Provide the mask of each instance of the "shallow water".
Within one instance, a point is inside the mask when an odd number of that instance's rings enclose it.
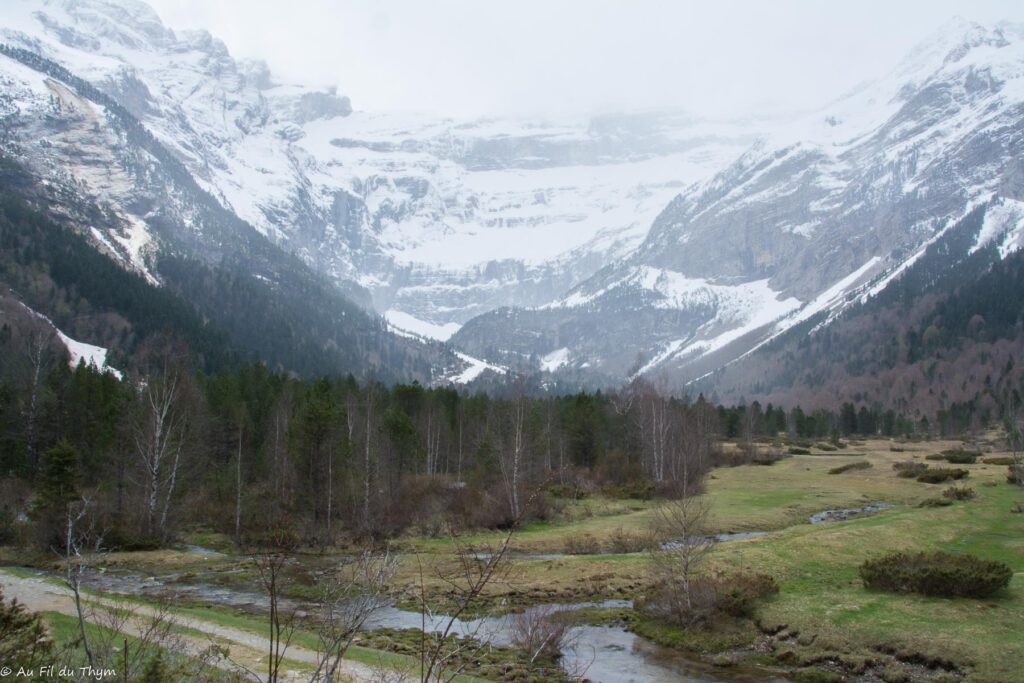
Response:
[[[568,629],[561,665],[572,676],[600,683],[662,683],[683,681],[698,683],[748,683],[768,681],[786,681],[763,669],[739,666],[723,669],[689,658],[676,651],[661,647],[617,626],[581,625]],[[455,620],[450,632],[463,636],[470,636],[497,646],[511,645],[513,638],[513,616],[507,615],[469,620]],[[377,628],[424,628],[429,632],[439,632],[448,626],[448,616],[431,614],[425,621],[420,613],[388,607],[375,614],[367,625],[368,631]],[[531,607],[525,611],[570,611],[587,608],[624,608],[633,606],[630,600],[607,600],[566,604],[556,604]]]
[[[571,629],[570,637],[574,642],[564,650],[562,665],[571,675],[584,677],[597,683],[664,683],[681,681],[707,683],[745,683],[787,681],[770,672],[759,668],[739,666],[722,669],[687,657],[678,652],[660,647],[620,627],[602,626],[582,626]]]
[[[893,506],[885,502],[873,502],[857,508],[832,509],[819,512],[809,517],[810,524],[818,524],[831,521],[843,521],[852,517],[870,514],[891,508]]]
[[[680,653],[656,645],[619,627],[582,625],[570,628],[561,664],[571,675],[584,677],[596,683],[663,683],[671,681],[688,681],[696,683],[746,683],[781,680],[760,669],[734,667],[718,669],[702,662],[689,659]],[[232,588],[205,583],[179,582],[174,575],[159,578],[108,572],[90,572],[85,581],[86,586],[94,590],[150,597],[176,597],[257,611],[265,609],[266,597],[257,591]],[[449,616],[440,614],[423,615],[417,612],[386,606],[377,611],[366,624],[366,630],[383,628],[410,629],[424,628],[429,632],[439,632],[448,626]],[[513,616],[502,616],[453,621],[451,632],[457,635],[473,637],[496,646],[509,646],[513,638]],[[529,607],[527,611],[570,611],[588,608],[627,608],[633,606],[630,600],[605,600]],[[282,605],[286,610],[297,604],[284,598]]]

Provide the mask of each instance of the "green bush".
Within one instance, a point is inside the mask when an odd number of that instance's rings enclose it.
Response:
[[[930,508],[951,506],[953,503],[952,499],[941,497],[932,497],[922,500],[918,505],[918,507],[925,508]]]
[[[610,498],[617,499],[630,499],[649,500],[657,494],[657,487],[653,482],[646,480],[639,480],[625,483],[606,486],[602,489],[603,493]]]
[[[839,450],[835,446],[822,442],[821,443],[817,443],[813,446],[820,450],[829,452],[833,452]]]
[[[150,536],[131,533],[115,527],[104,536],[104,546],[111,550],[126,552],[147,551],[159,549],[164,546],[164,541],[158,536]]]
[[[986,464],[995,465],[1009,466],[1014,464],[1013,458],[1009,456],[995,456],[991,457],[982,458],[982,463]]]
[[[558,498],[580,500],[588,498],[591,494],[588,490],[574,485],[566,484],[553,484],[548,487],[548,494],[554,498]]]
[[[935,454],[930,454],[924,457],[927,461],[946,461],[946,456],[941,453],[937,453]]]
[[[934,468],[928,467],[916,477],[917,481],[925,483],[941,483],[952,480],[959,480],[968,476],[969,471],[961,468]]]
[[[946,461],[952,464],[974,464],[981,455],[979,451],[968,451],[961,449],[945,450],[941,454]]]
[[[737,572],[723,575],[701,575],[690,579],[688,595],[681,582],[674,580],[661,582],[654,587],[653,591],[638,598],[635,604],[640,612],[663,620],[677,623],[682,626],[690,626],[709,619],[718,613],[736,617],[750,617],[758,600],[777,593],[779,589],[773,577],[762,573]]]
[[[7,601],[0,588],[0,663],[32,669],[40,664],[52,661],[53,651],[53,643],[48,635],[46,627],[39,613],[30,612],[16,600]],[[30,678],[27,680],[43,680]]]
[[[928,468],[927,464],[911,461],[898,462],[893,464],[893,469],[897,471],[897,476],[903,478],[915,478],[925,472]]]
[[[862,470],[872,468],[872,464],[867,461],[857,461],[833,468],[828,471],[828,474],[840,474],[851,471]]]
[[[1008,466],[1007,482],[1011,484],[1024,484],[1024,473],[1018,470],[1016,470],[1014,465]]]
[[[976,496],[976,492],[971,487],[954,487],[947,488],[942,494],[945,499],[962,501],[967,500],[973,500]]]
[[[811,451],[807,448],[795,447],[790,447],[787,452],[791,455],[810,455]]]
[[[722,612],[731,616],[740,617],[747,617],[752,614],[756,601],[775,594],[779,592],[778,584],[772,576],[761,573],[740,572],[716,578],[714,588],[717,595],[717,608]]]
[[[939,551],[911,554],[899,553],[867,561],[860,567],[860,575],[866,587],[885,591],[945,597],[987,597],[1007,586],[1013,575],[1012,569],[1002,562],[990,561],[970,555],[957,555]]]

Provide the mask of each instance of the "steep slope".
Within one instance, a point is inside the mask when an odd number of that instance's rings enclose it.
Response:
[[[147,6],[128,0],[11,0],[3,11],[0,39],[64,65],[121,103],[182,162],[203,188],[256,229],[353,292],[366,289],[377,311],[409,315],[431,325],[458,324],[500,305],[543,305],[639,244],[655,216],[682,187],[728,165],[754,138],[750,124],[712,124],[669,112],[600,117],[587,121],[547,122],[513,120],[459,121],[410,115],[354,113],[347,99],[332,91],[274,82],[266,64],[234,61],[222,43],[204,32],[171,32]]]
[[[90,239],[94,247],[143,277],[151,285],[162,285],[187,302],[204,318],[216,321],[238,348],[253,352],[273,366],[308,374],[331,372],[378,373],[381,377],[433,379],[435,368],[461,363],[446,350],[391,335],[384,324],[347,300],[333,284],[311,271],[299,260],[286,254],[204,192],[176,157],[118,102],[69,70],[28,50],[3,46],[0,50],[1,153],[19,162],[8,168],[3,187],[16,190],[63,225]]]
[[[822,311],[842,308],[850,292],[873,280],[876,293],[920,256],[925,248],[975,207],[994,198],[1021,199],[1024,176],[1020,153],[1024,140],[1024,29],[1004,24],[989,28],[957,22],[923,44],[886,78],[859,89],[842,100],[772,132],[721,173],[677,196],[656,219],[646,239],[632,254],[607,267],[557,301],[535,309],[497,312],[475,319],[452,338],[466,350],[493,358],[543,359],[557,350],[563,360],[561,372],[591,370],[622,378],[638,373],[666,373],[681,382],[699,377],[739,357],[766,340]]]
[[[1024,367],[1018,363],[1024,352],[1024,265],[1024,202],[999,199],[975,209],[936,240],[893,283],[875,296],[855,295],[839,316],[823,312],[782,334],[755,351],[694,384],[692,390],[707,390],[729,401],[756,400],[815,408],[836,405],[839,401],[882,406],[909,416],[943,416],[954,430],[965,430],[972,415],[995,417],[1006,396],[1022,387]]]

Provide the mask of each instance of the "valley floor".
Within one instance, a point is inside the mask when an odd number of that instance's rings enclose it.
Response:
[[[513,535],[507,575],[489,585],[479,613],[512,612],[531,604],[623,600],[577,611],[572,621],[617,627],[601,634],[641,633],[646,640],[623,641],[644,649],[638,658],[688,680],[909,681],[1024,682],[1024,515],[1010,510],[1024,499],[1024,490],[1007,484],[1005,464],[955,465],[971,472],[962,483],[976,491],[976,499],[939,507],[920,507],[920,502],[938,497],[948,484],[933,485],[896,477],[892,464],[963,445],[959,442],[899,443],[877,440],[847,444],[839,451],[812,450],[812,454],[791,456],[770,466],[749,465],[712,470],[707,486],[713,509],[712,533],[732,534],[716,545],[708,562],[712,571],[742,569],[772,574],[780,592],[760,605],[754,621],[728,624],[721,632],[686,633],[642,618],[628,603],[648,589],[648,554],[637,550],[652,519],[654,502],[593,497],[563,503],[549,522],[534,523]],[[249,563],[217,535],[197,533],[189,540],[207,547],[106,555],[96,590],[109,595],[90,598],[101,602],[116,593],[137,593],[147,598],[176,593],[175,612],[198,646],[204,633],[222,641],[250,668],[259,668],[265,619]],[[1015,572],[1008,589],[989,599],[946,599],[884,593],[864,589],[857,572],[862,561],[895,551],[940,550],[973,554],[1007,563]],[[445,609],[448,589],[434,570],[454,566],[453,539],[406,537],[395,544],[402,560],[393,590],[399,607],[413,607],[422,585],[434,608]],[[67,597],[51,580],[9,568],[0,572],[4,593],[50,615],[68,613]],[[355,679],[372,678],[376,669],[410,667],[414,661],[365,647],[376,642],[371,634],[352,653],[347,674]],[[290,594],[296,602],[311,597],[317,573],[337,562],[337,554],[305,554]],[[501,534],[482,533],[459,537],[458,544],[482,553],[500,543]],[[876,502],[890,507],[811,524],[810,516],[823,510],[859,509]],[[300,670],[313,652],[299,643],[288,654]],[[830,474],[839,465],[864,461],[871,467]],[[601,680],[600,652],[595,651],[593,670]],[[682,661],[671,662],[672,649],[687,652]]]

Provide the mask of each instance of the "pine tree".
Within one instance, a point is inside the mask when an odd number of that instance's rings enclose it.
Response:
[[[66,505],[80,498],[80,479],[78,453],[66,439],[62,439],[59,443],[48,451],[45,455],[43,472],[37,494],[35,509],[40,512],[46,511],[63,512]]]
[[[166,664],[161,656],[158,654],[150,659],[142,673],[141,683],[167,683],[170,679],[169,671]]]
[[[8,666],[37,670],[40,664],[46,663],[50,660],[52,651],[52,642],[48,637],[39,615],[28,611],[16,601],[5,601],[0,589],[0,662]]]

